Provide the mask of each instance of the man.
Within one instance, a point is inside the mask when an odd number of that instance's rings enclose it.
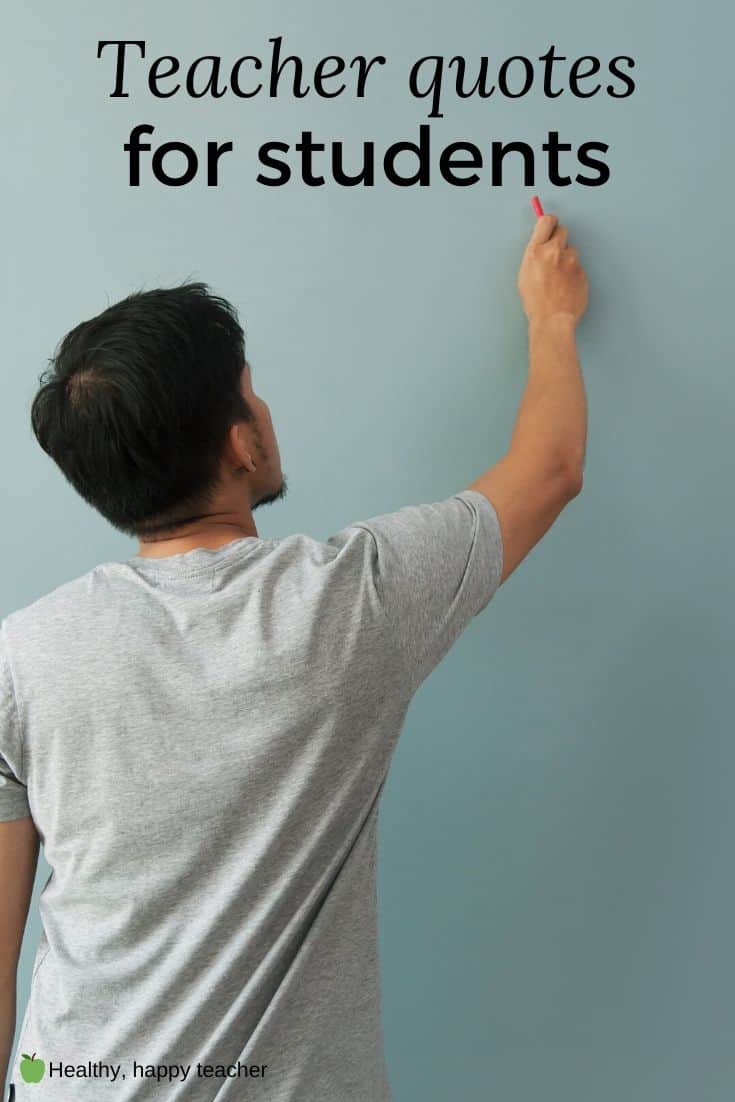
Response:
[[[388,1102],[391,1094],[383,1056],[376,917],[376,844],[379,801],[409,703],[419,686],[581,488],[586,439],[586,404],[574,330],[587,305],[587,279],[564,226],[547,214],[535,224],[517,278],[529,326],[529,374],[508,450],[499,462],[451,497],[349,525],[323,543],[302,534],[271,540],[259,538],[252,511],[284,496],[286,485],[268,406],[255,392],[237,315],[201,283],[132,295],[75,328],[64,339],[31,409],[35,437],[79,493],[117,528],[140,539],[137,553],[124,562],[107,562],[7,616],[0,625],[0,1076],[8,1066],[14,1037],[16,970],[41,838],[52,873],[40,898],[42,931],[15,1059],[6,1076],[16,1102],[39,1097],[31,1080],[43,1076],[44,1099],[225,1102],[246,1097],[276,1102]]]

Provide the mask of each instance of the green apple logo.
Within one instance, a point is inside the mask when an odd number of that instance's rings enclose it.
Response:
[[[41,1059],[35,1059],[35,1051],[32,1056],[22,1053],[23,1058],[20,1065],[20,1071],[23,1078],[27,1083],[39,1083],[45,1074],[45,1062]]]

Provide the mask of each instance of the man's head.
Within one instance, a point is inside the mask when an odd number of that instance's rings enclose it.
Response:
[[[73,328],[63,339],[39,380],[40,388],[32,403],[31,418],[35,438],[79,494],[117,529],[146,541],[190,531],[203,518],[252,521],[251,510],[284,497],[287,489],[269,408],[252,390],[251,366],[245,359],[244,334],[233,307],[200,282],[134,293]]]

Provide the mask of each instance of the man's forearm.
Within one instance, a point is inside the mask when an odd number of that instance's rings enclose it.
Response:
[[[10,1078],[8,1066],[10,1060],[15,1030],[16,1008],[16,983],[14,977],[12,981],[8,980],[0,980],[0,1086],[1,1090],[0,1098],[5,1099],[6,1081]]]
[[[528,379],[520,404],[510,443],[510,450],[537,457],[541,469],[567,469],[574,481],[581,481],[586,447],[587,408],[584,384],[576,349],[574,319],[569,315],[560,313],[538,320],[530,320],[528,328],[529,352]]]

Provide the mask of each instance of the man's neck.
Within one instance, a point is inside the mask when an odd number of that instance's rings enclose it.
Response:
[[[159,537],[146,541],[141,541],[137,553],[138,557],[162,558],[199,548],[216,549],[242,538],[259,536],[254,522],[249,525],[234,523],[213,524],[201,529],[180,535],[178,533],[167,537]]]

